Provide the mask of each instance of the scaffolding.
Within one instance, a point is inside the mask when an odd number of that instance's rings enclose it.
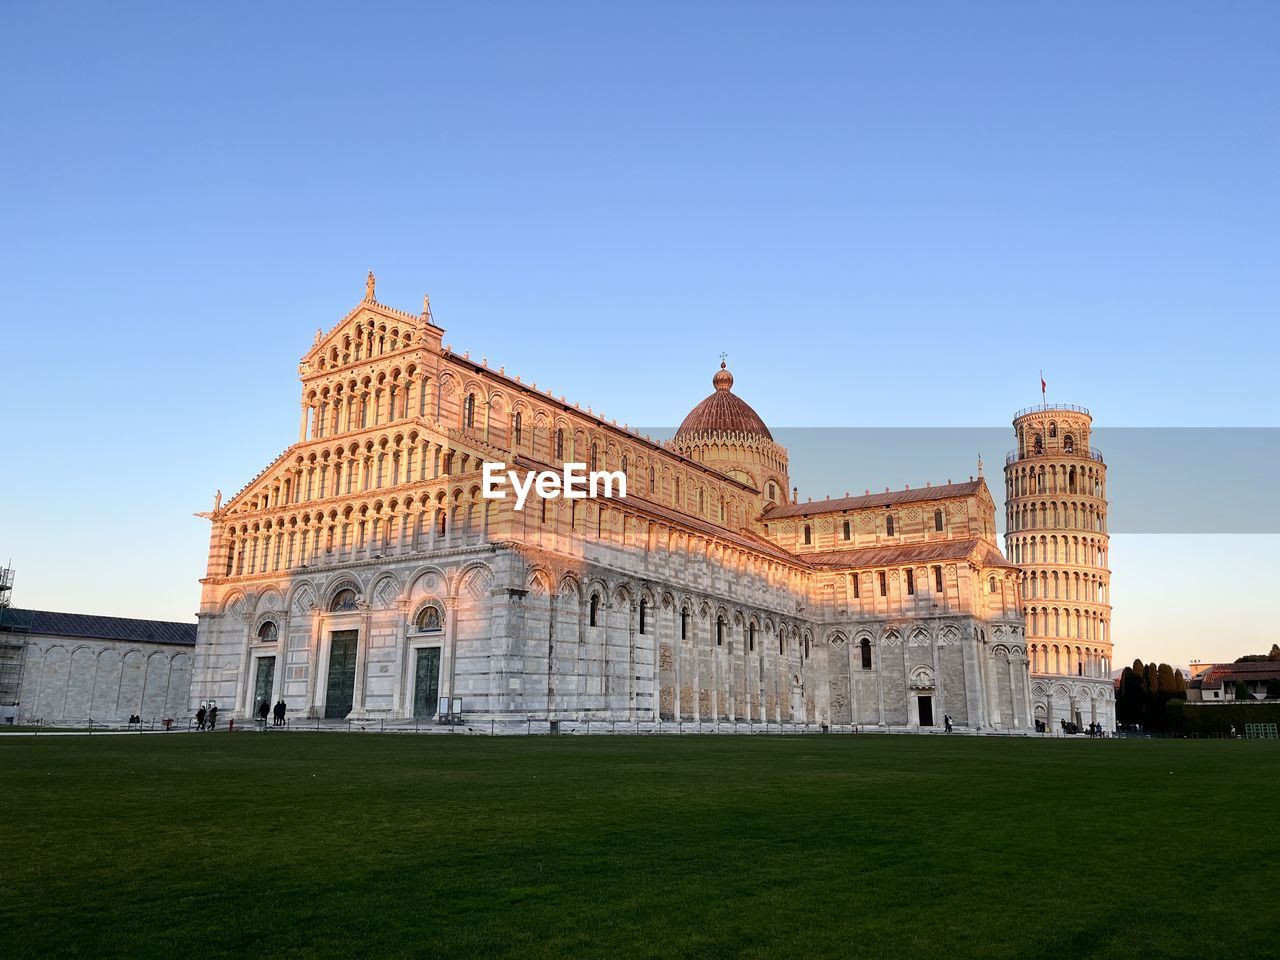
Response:
[[[32,622],[31,611],[12,609],[11,601],[14,576],[11,564],[7,564],[4,568],[0,568],[0,722],[12,722],[19,701],[27,641],[26,635],[30,633]]]

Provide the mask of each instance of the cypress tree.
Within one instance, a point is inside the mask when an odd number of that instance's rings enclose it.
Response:
[[[1144,725],[1149,729],[1163,729],[1163,706],[1158,702],[1159,684],[1157,663],[1147,663],[1143,671],[1143,703]]]

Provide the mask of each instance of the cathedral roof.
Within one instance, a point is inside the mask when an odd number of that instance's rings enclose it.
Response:
[[[675,434],[675,438],[709,432],[754,435],[773,440],[772,435],[760,416],[743,400],[732,392],[733,377],[722,362],[712,381],[715,391],[696,406],[686,417]]]
[[[973,495],[986,486],[982,478],[962,482],[851,497],[775,506],[765,511],[762,518],[766,520],[774,520],[788,517],[823,514],[831,512],[917,502],[938,500]]]
[[[1017,569],[1016,565],[1008,561],[993,544],[980,538],[960,539],[870,547],[861,549],[825,551],[802,556],[814,566],[828,568],[851,568],[876,567],[955,560],[975,559],[983,567],[1005,567]]]

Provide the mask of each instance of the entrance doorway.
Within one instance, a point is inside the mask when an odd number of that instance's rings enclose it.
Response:
[[[921,695],[917,697],[918,703],[918,713],[920,726],[934,726],[932,702],[932,695]]]
[[[440,647],[418,649],[416,660],[413,714],[415,718],[424,719],[436,716],[439,693],[439,673],[441,654]]]
[[[259,708],[264,701],[270,706],[272,705],[273,685],[276,657],[257,657],[254,691],[254,699],[250,711],[252,716],[257,717]]]
[[[343,719],[351,712],[353,701],[358,630],[332,632],[325,709],[325,719]]]

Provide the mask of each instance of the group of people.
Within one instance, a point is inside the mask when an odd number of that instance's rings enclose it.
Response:
[[[207,708],[202,704],[196,713],[196,723],[198,731],[212,731],[216,728],[218,709],[215,703]]]
[[[1102,723],[1092,722],[1083,727],[1073,722],[1062,719],[1060,723],[1063,734],[1075,735],[1082,732],[1091,738],[1103,738],[1105,734]]]
[[[273,717],[273,726],[285,726],[286,707],[285,703],[281,698],[272,709],[266,700],[262,701],[258,709],[258,719],[265,724],[269,714]]]
[[[946,733],[950,733],[953,732],[953,727],[951,718],[949,714],[944,714],[943,721],[944,719],[944,728]]]

